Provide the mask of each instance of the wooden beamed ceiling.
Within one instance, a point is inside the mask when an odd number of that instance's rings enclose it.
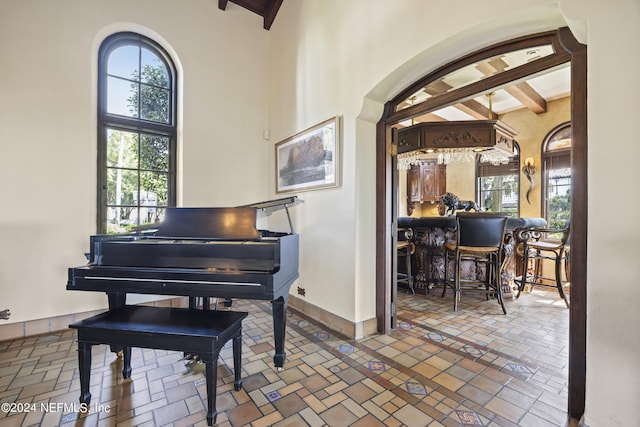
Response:
[[[225,11],[229,2],[233,3],[252,12],[257,14],[263,18],[263,27],[266,31],[270,29],[275,19],[283,0],[218,0],[218,8]]]
[[[476,120],[485,120],[489,118],[491,112],[498,115],[520,108],[526,108],[537,114],[545,113],[547,109],[547,101],[567,96],[569,92],[569,84],[560,84],[561,88],[544,87],[540,88],[546,93],[545,97],[527,81],[518,81],[501,88],[504,96],[510,97],[513,101],[509,102],[510,107],[506,110],[502,110],[494,105],[492,111],[487,107],[487,101],[479,102],[480,97],[463,101],[451,106]],[[444,94],[456,89],[450,84],[445,81],[446,77],[433,81],[420,90],[427,99]],[[488,62],[480,62],[475,65],[475,69],[485,77],[496,75],[506,70],[508,66],[502,59],[497,58]],[[451,119],[439,116],[437,111],[413,118],[412,123],[446,121]],[[413,104],[422,102],[425,98],[418,93],[412,98],[407,99],[398,109],[408,108]],[[558,78],[562,80],[564,75],[559,74]],[[537,82],[538,86],[543,83]]]

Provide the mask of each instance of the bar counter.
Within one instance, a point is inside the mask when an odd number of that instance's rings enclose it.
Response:
[[[455,216],[442,216],[440,217],[398,217],[398,228],[407,229],[412,229],[413,233],[409,240],[415,244],[415,251],[412,257],[412,272],[414,276],[414,289],[428,292],[431,287],[442,285],[444,278],[444,257],[443,247],[446,241],[456,242],[455,232],[456,220]],[[511,292],[510,284],[515,276],[520,274],[519,256],[515,256],[515,249],[520,242],[516,238],[518,229],[546,226],[546,220],[542,218],[509,218],[507,222],[507,228],[505,236],[505,266],[502,277],[503,292]],[[465,277],[485,273],[482,271],[476,271],[471,262],[462,268],[461,274]],[[406,273],[403,268],[403,262],[398,262],[399,272]]]

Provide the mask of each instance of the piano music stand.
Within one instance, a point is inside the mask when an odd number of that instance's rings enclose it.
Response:
[[[294,234],[294,232],[289,210],[289,207],[293,207],[303,201],[296,196],[289,197],[251,204],[247,205],[239,206],[240,207],[250,207],[260,209],[268,215],[282,207],[284,207],[287,216],[288,222],[290,229],[290,234]]]

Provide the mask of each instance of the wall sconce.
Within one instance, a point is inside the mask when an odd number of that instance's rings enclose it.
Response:
[[[532,175],[535,173],[535,160],[531,157],[529,157],[524,160],[523,167],[523,172],[528,173]]]
[[[528,203],[531,204],[530,197],[534,184],[533,176],[536,170],[535,165],[535,159],[529,157],[524,160],[522,171],[528,179],[529,183],[529,187],[526,193],[526,198]]]

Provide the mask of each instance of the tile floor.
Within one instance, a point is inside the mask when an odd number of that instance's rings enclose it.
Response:
[[[218,426],[351,426],[355,427],[396,426],[519,426],[542,427],[566,426],[568,311],[555,292],[538,287],[534,292],[522,295],[519,300],[507,299],[508,316],[502,315],[498,303],[473,294],[463,294],[458,313],[452,313],[452,295],[440,299],[439,293],[412,297],[399,290],[398,328],[389,334],[354,341],[338,336],[310,320],[290,312],[287,321],[287,362],[280,373],[273,366],[271,320],[269,303],[236,300],[232,308],[251,312],[243,325],[243,390],[233,391],[232,357],[230,345],[222,351],[218,367]],[[79,383],[74,330],[0,342],[0,426],[206,426],[204,365],[186,366],[178,352],[133,349],[132,379],[121,380],[121,361],[105,346],[94,346],[91,379],[92,404],[87,413],[78,413]]]

